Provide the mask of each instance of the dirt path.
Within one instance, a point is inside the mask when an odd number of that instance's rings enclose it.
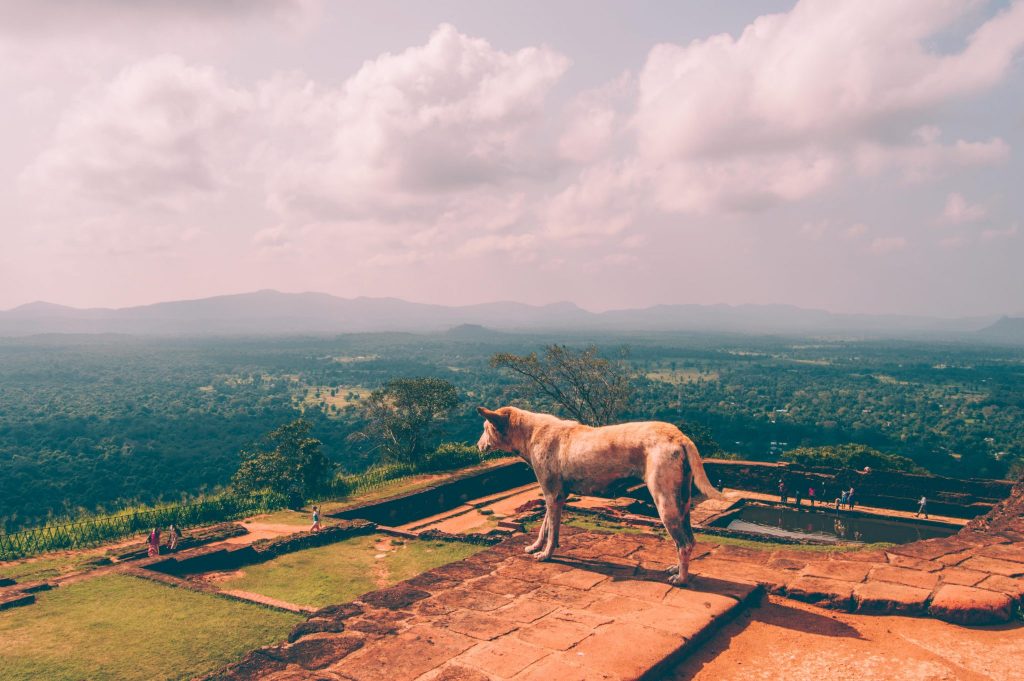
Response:
[[[839,613],[771,596],[762,607],[748,611],[717,634],[665,678],[675,681],[689,680],[702,681],[755,680],[820,681],[824,679],[855,679],[859,681],[888,681],[892,679],[939,681],[1007,681],[1020,678],[1020,654],[1024,649],[1024,625],[1019,623],[988,627],[962,627],[931,619],[890,616],[885,617]]]
[[[307,531],[306,527],[290,524],[285,524],[263,523],[257,521],[253,522],[247,522],[243,524],[249,532],[247,534],[229,538],[219,543],[237,545],[247,545],[263,539],[270,539]]]
[[[387,587],[390,583],[390,572],[387,566],[386,559],[387,553],[395,550],[395,546],[390,537],[382,537],[373,547],[376,552],[372,570],[375,585],[379,588]]]
[[[298,605],[256,593],[237,590],[224,590],[223,593],[245,600],[299,613],[310,613],[316,610],[314,607]]]

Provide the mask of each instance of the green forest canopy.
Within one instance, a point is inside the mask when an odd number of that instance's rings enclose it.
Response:
[[[772,461],[797,448],[858,444],[887,455],[898,455],[933,473],[964,477],[1004,477],[1024,460],[1024,350],[980,345],[868,341],[856,342],[730,336],[586,337],[497,334],[480,338],[402,334],[354,334],[328,338],[145,339],[110,336],[55,336],[0,340],[0,527],[10,530],[60,516],[213,492],[227,484],[240,464],[240,453],[265,434],[303,415],[330,462],[346,472],[359,472],[379,460],[370,443],[350,441],[349,435],[366,427],[363,404],[372,391],[395,378],[433,377],[452,382],[460,400],[445,423],[446,440],[475,442],[482,428],[474,407],[510,404],[563,414],[553,402],[527,394],[517,379],[488,364],[495,352],[527,355],[555,342],[582,349],[594,343],[611,357],[627,342],[633,389],[625,419],[662,419],[691,429],[700,443],[718,443],[726,455]]]

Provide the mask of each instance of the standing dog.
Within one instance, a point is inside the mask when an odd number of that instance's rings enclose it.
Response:
[[[483,452],[495,450],[515,452],[530,464],[536,475],[546,502],[546,512],[537,540],[525,549],[539,560],[549,560],[558,544],[562,508],[569,494],[592,494],[606,489],[616,481],[629,477],[641,477],[647,484],[662,521],[677,548],[678,564],[669,579],[672,584],[685,584],[688,578],[689,558],[695,541],[690,527],[691,483],[695,482],[700,491],[711,497],[720,496],[707,478],[696,445],[675,426],[662,422],[640,422],[601,427],[591,427],[545,414],[534,413],[512,407],[504,407],[494,411],[479,407],[478,411],[485,420],[483,432],[478,442],[478,449]]]

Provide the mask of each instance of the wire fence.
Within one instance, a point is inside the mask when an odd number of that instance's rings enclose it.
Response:
[[[157,527],[165,527],[172,523],[183,529],[278,510],[287,506],[287,497],[273,493],[252,495],[222,495],[191,502],[107,515],[101,515],[78,521],[48,525],[7,534],[0,534],[0,561],[29,557],[50,551],[86,548],[121,539]]]

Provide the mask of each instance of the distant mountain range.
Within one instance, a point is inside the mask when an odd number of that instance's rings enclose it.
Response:
[[[840,314],[785,305],[666,305],[594,313],[567,302],[538,306],[512,302],[501,302],[464,306],[447,306],[415,303],[393,298],[343,298],[321,293],[285,293],[267,290],[255,292],[116,309],[101,308],[81,309],[41,302],[31,303],[0,313],[0,336],[20,336],[45,333],[117,333],[143,335],[316,334],[395,331],[438,332],[450,330],[455,337],[478,337],[488,330],[515,331],[652,332],[706,332],[863,337],[923,337],[974,338],[999,342],[1024,343],[1024,319],[996,316],[947,319],[920,316]]]

